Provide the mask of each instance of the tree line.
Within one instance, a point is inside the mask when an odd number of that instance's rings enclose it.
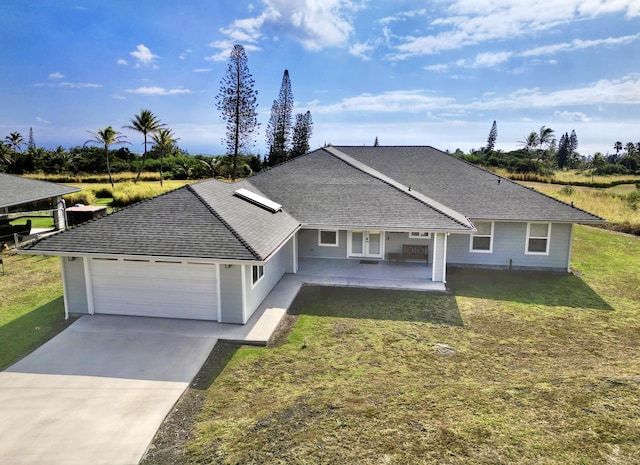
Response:
[[[235,45],[232,50],[226,72],[222,77],[215,105],[226,125],[225,139],[221,140],[227,151],[225,155],[212,157],[200,155],[191,156],[176,145],[178,140],[173,131],[148,109],[142,109],[123,127],[137,132],[143,136],[143,153],[141,157],[125,147],[115,148],[130,143],[125,135],[111,126],[88,132],[90,137],[84,144],[67,150],[60,145],[53,151],[36,147],[32,129],[27,144],[20,132],[11,132],[0,144],[0,172],[19,174],[39,172],[47,174],[93,174],[106,172],[113,187],[112,173],[127,171],[138,171],[134,181],[139,181],[142,171],[159,171],[161,184],[165,178],[186,179],[213,177],[226,177],[234,180],[238,177],[245,177],[267,166],[273,166],[308,152],[313,126],[310,112],[297,114],[293,122],[294,104],[289,72],[285,69],[278,99],[274,100],[267,128],[267,139],[268,155],[263,159],[259,156],[251,153],[255,133],[259,125],[257,118],[257,92],[254,88],[254,81],[249,70],[246,53],[241,45]]]
[[[543,125],[538,131],[531,131],[519,143],[522,147],[516,150],[508,151],[496,150],[495,145],[498,135],[497,124],[494,120],[485,146],[465,153],[459,149],[453,154],[474,164],[493,167],[500,167],[516,173],[534,173],[542,175],[547,175],[558,169],[591,169],[594,174],[629,174],[640,173],[640,143],[629,142],[625,145],[618,141],[613,144],[614,153],[604,154],[597,152],[590,156],[581,155],[578,151],[578,137],[575,130],[561,134],[559,139],[556,138],[556,131]]]

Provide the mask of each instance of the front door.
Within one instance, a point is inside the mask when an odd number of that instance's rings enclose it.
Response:
[[[384,243],[382,239],[383,235],[381,231],[353,230],[349,232],[349,257],[356,257],[382,258],[384,253]]]

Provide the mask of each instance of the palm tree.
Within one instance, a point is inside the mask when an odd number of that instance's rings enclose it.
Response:
[[[9,145],[4,144],[1,140],[0,143],[0,162],[5,163],[10,166],[13,162],[13,156],[12,158],[13,153]]]
[[[619,152],[623,150],[623,145],[621,141],[618,141],[614,143],[614,147],[613,147],[616,152],[616,161],[619,155]]]
[[[110,182],[113,189],[114,185],[111,173],[109,159],[109,146],[113,145],[129,143],[123,139],[127,138],[119,132],[114,130],[111,126],[109,126],[103,129],[99,129],[95,132],[88,131],[93,137],[85,142],[84,146],[90,143],[94,143],[102,145],[104,147],[106,160],[106,164]]]
[[[144,148],[143,159],[134,182],[137,183],[139,179],[147,157],[147,136],[150,132],[152,134],[165,125],[160,123],[159,119],[149,110],[145,109],[141,109],[139,114],[134,116],[130,121],[131,124],[123,127],[129,129],[142,133],[144,137]]]
[[[539,137],[537,132],[533,131],[526,136],[525,136],[524,140],[518,143],[523,144],[524,148],[528,151],[532,151],[534,148],[538,146]]]
[[[166,151],[175,145],[178,139],[179,138],[174,138],[174,136],[171,129],[167,128],[160,128],[156,132],[152,133],[152,140],[156,147],[160,153],[160,179],[161,187],[163,184],[163,157]]]
[[[555,131],[553,129],[542,126],[539,133],[538,137],[539,151],[539,157],[542,158],[543,150],[543,146],[545,145],[548,147],[552,146],[555,142],[555,138],[553,136]]]
[[[21,148],[25,143],[23,136],[18,132],[13,132],[6,136],[5,140],[10,147],[15,151],[21,151]]]

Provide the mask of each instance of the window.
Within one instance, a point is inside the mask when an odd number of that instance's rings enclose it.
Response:
[[[252,266],[252,283],[254,287],[260,280],[263,277],[264,273],[264,267],[263,265],[260,265],[256,266]]]
[[[534,254],[549,255],[549,242],[551,227],[550,223],[528,223],[527,228],[526,247],[525,254]]]
[[[418,239],[430,239],[431,235],[430,236],[430,232],[424,232],[412,231],[410,232],[409,233],[409,238]]]
[[[479,222],[474,222],[477,231],[470,236],[470,252],[488,253],[492,253],[493,243],[494,222]]]
[[[318,245],[321,246],[338,247],[338,231],[334,230],[319,230],[318,235]]]

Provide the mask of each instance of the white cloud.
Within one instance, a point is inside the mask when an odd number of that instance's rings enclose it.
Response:
[[[260,14],[252,17],[236,20],[227,27],[220,30],[229,42],[245,44],[255,44],[266,38],[277,40],[281,34],[287,35],[301,43],[306,50],[317,51],[330,47],[338,47],[345,46],[354,31],[348,14],[357,10],[360,6],[353,0],[263,0],[265,8]]]
[[[554,116],[560,119],[568,121],[577,122],[582,122],[587,123],[593,120],[585,114],[581,112],[571,112],[564,110],[566,111],[555,111]]]
[[[59,72],[55,72],[50,74],[49,73],[49,78],[52,79],[63,79],[65,76]]]
[[[198,73],[206,73],[212,71],[212,68],[197,68],[199,69],[194,69],[193,72]]]
[[[576,39],[571,42],[542,46],[527,50],[518,54],[521,56],[530,57],[535,57],[547,55],[552,55],[561,52],[568,52],[576,50],[602,46],[623,45],[628,44],[640,39],[640,32],[639,34],[629,35],[618,37],[610,37],[605,39],[589,40]]]
[[[437,97],[431,97],[427,95],[421,90],[405,90],[401,91],[391,91],[376,95],[368,94],[363,94],[359,96],[343,99],[340,103],[328,105],[312,105],[311,109],[312,113],[327,113],[347,111],[368,112],[417,112],[426,110],[443,108],[455,101],[451,98]]]
[[[66,82],[62,82],[57,86],[67,88],[99,88],[104,87],[100,84],[90,83],[78,83]]]
[[[448,65],[444,64],[434,64],[436,65],[425,66],[424,69],[430,71],[440,72],[444,72],[448,70]]]
[[[498,52],[494,53],[490,52],[486,52],[484,53],[479,53],[474,60],[472,66],[478,68],[482,67],[486,67],[491,68],[496,66],[509,60],[513,54],[510,52]]]
[[[147,66],[152,65],[158,56],[152,53],[150,49],[143,44],[139,44],[134,51],[130,52],[130,55],[136,59],[136,66],[139,67],[140,65]]]
[[[186,50],[180,54],[178,58],[181,60],[186,60],[187,56],[191,54],[192,52],[192,50],[190,49],[188,49]]]
[[[118,59],[117,62],[118,65],[124,65],[124,66],[128,65],[128,62],[126,60],[122,59]]]
[[[161,88],[163,87],[152,86],[148,87],[144,86],[136,89],[127,89],[126,92],[128,93],[146,95],[159,95],[163,96],[167,95],[188,94],[192,93],[192,91],[188,89],[181,88],[169,89]]]
[[[368,54],[375,48],[367,42],[365,43],[356,43],[352,45],[349,49],[349,53],[354,56],[358,57],[366,61],[370,60],[370,56]]]
[[[504,40],[532,35],[574,22],[597,17],[601,15],[613,13],[624,13],[629,17],[640,16],[640,3],[636,0],[539,0],[534,9],[530,2],[507,0],[455,0],[443,3],[444,9],[437,13],[441,15],[429,24],[430,30],[435,31],[428,34],[417,34],[403,37],[395,47],[396,51],[391,55],[391,59],[404,59],[414,56],[428,55],[491,41]]]
[[[38,116],[37,118],[36,116],[36,121],[40,123],[47,124],[51,124],[51,121],[49,121],[45,119]]]
[[[209,44],[210,47],[219,49],[219,52],[211,56],[205,57],[205,60],[210,61],[225,61],[229,59],[231,51],[235,44],[233,41],[214,41]],[[252,45],[242,45],[247,53],[259,51],[261,50],[258,46]]]
[[[393,22],[402,21],[406,20],[408,18],[413,18],[417,16],[423,16],[427,14],[427,9],[421,9],[417,10],[402,12],[395,15],[386,17],[379,20],[380,23],[386,25]]]

